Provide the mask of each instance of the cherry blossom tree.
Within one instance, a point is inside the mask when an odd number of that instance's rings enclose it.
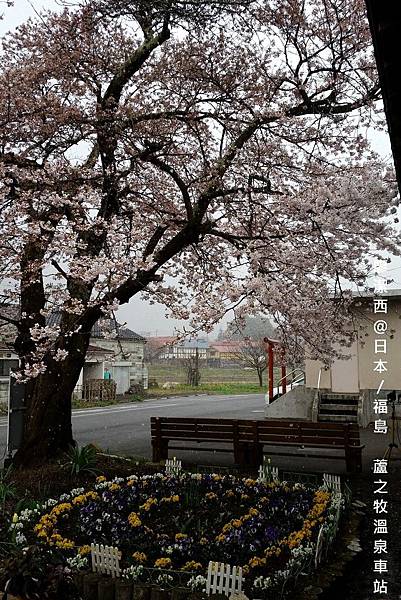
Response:
[[[92,326],[138,293],[152,302],[163,302],[175,317],[191,320],[204,331],[231,307],[240,315],[262,312],[274,318],[289,349],[295,353],[307,343],[314,356],[330,353],[330,335],[346,336],[347,296],[340,283],[343,279],[363,285],[369,270],[369,257],[396,251],[399,240],[383,217],[396,206],[394,177],[369,149],[365,129],[384,126],[378,105],[380,97],[363,0],[80,0],[55,13],[45,12],[3,38],[0,72],[0,169],[2,302],[15,308],[2,313],[5,321],[17,328],[15,347],[21,359],[20,379],[26,381],[26,412],[24,441],[14,460],[18,466],[46,460],[65,450],[72,441],[70,398],[84,362]],[[59,314],[57,325],[49,326],[49,314]]]

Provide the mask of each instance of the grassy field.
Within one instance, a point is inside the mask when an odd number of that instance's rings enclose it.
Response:
[[[201,377],[200,384],[213,383],[232,383],[253,384],[258,386],[258,379],[256,371],[243,368],[242,366],[234,367],[223,367],[219,368],[211,367],[204,367],[200,366],[200,373]],[[184,368],[178,365],[158,365],[148,365],[149,379],[156,379],[160,387],[167,382],[171,382],[186,383],[186,372]],[[263,383],[266,384],[266,372],[263,373]],[[279,378],[279,370],[277,369],[276,377]]]
[[[210,382],[212,383],[203,383],[196,387],[188,386],[190,385],[181,384],[170,389],[165,389],[161,387],[155,388],[150,388],[147,393],[148,397],[161,397],[182,395],[183,396],[197,394],[214,394],[229,395],[253,393],[265,393],[265,388],[260,388],[259,384],[251,383],[231,382],[221,383],[215,382],[217,383]]]

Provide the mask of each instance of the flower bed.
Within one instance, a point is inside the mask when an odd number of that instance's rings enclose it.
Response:
[[[23,545],[38,543],[47,547],[62,550],[70,567],[77,569],[86,567],[91,542],[115,546],[122,552],[123,577],[137,580],[150,568],[163,570],[164,576],[170,571],[187,572],[193,588],[202,588],[209,560],[224,562],[243,567],[247,589],[253,586],[261,592],[276,585],[294,571],[294,566],[302,567],[312,555],[319,528],[329,515],[331,508],[331,494],[324,490],[307,488],[300,484],[270,483],[264,484],[251,479],[238,479],[232,476],[182,474],[178,478],[157,474],[109,481],[100,476],[92,490],[75,489],[56,500],[49,499],[40,510],[24,511],[14,518],[13,528],[17,542]]]

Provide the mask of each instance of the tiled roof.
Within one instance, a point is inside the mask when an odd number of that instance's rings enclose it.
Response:
[[[158,349],[168,345],[173,345],[177,342],[177,338],[174,336],[156,336],[152,337],[147,337],[146,340],[149,346],[150,347],[154,349]]]
[[[115,323],[110,319],[101,319],[92,327],[91,337],[101,339],[107,337],[103,334],[115,333]],[[121,339],[146,342],[145,338],[128,328],[117,323],[118,329],[118,337]],[[52,326],[58,325],[60,322],[60,312],[53,312],[48,315],[46,319],[47,325]]]
[[[87,354],[97,354],[95,353],[102,354],[112,354],[113,352],[113,350],[103,348],[93,345],[89,344],[87,352],[89,353]]]
[[[244,345],[244,342],[238,341],[218,341],[220,342],[215,342],[211,344],[211,348],[218,351],[219,352],[239,352]]]
[[[193,339],[185,340],[179,343],[178,346],[183,348],[192,349],[205,349],[209,348],[209,341],[206,339],[201,338],[203,339]]]

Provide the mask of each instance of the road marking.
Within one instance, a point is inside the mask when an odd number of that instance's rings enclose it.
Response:
[[[97,415],[102,414],[108,414],[124,412],[130,411],[134,412],[142,410],[151,410],[154,408],[162,408],[174,406],[178,406],[174,402],[173,404],[155,405],[147,407],[117,407],[114,409],[82,409],[76,412],[72,412],[72,417],[76,417],[87,416],[95,414]]]
[[[90,408],[86,409],[74,409],[72,412],[72,417],[82,417],[92,415],[110,414],[129,411],[134,411],[132,412],[147,410],[172,407],[177,406],[186,406],[201,398],[202,403],[211,402],[215,404],[216,400],[223,401],[232,401],[238,398],[250,397],[254,398],[260,396],[257,392],[252,394],[224,395],[208,395],[200,394],[196,396],[167,396],[161,405],[160,399],[151,398],[143,401],[150,404],[146,406],[137,406],[130,403],[119,405],[111,405],[103,407]],[[8,422],[6,417],[0,420],[0,427],[7,427]],[[253,413],[263,413],[265,410],[254,410]],[[183,401],[181,402],[167,402],[167,400]],[[159,404],[152,403],[159,401]]]

